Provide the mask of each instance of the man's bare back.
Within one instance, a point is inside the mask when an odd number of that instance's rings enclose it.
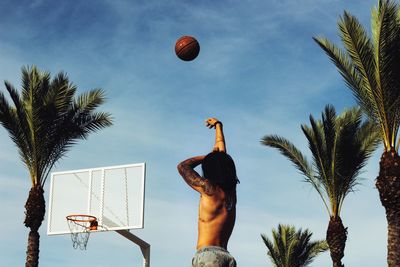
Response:
[[[193,266],[201,266],[206,262],[213,262],[217,264],[211,266],[236,266],[236,262],[227,250],[228,242],[234,227],[236,216],[236,186],[237,180],[235,167],[232,159],[226,153],[225,142],[222,130],[222,123],[212,117],[206,121],[209,128],[216,127],[216,139],[213,152],[205,156],[199,156],[187,159],[178,165],[178,170],[181,175],[187,184],[200,194],[198,229],[197,252],[192,262]],[[204,177],[202,177],[193,169],[202,163]]]
[[[236,190],[226,193],[216,185],[212,184],[207,180],[199,175],[194,169],[204,158],[204,156],[198,156],[184,161],[178,165],[178,171],[189,185],[194,189],[200,193],[199,213],[198,224],[198,236],[197,249],[206,246],[219,246],[226,249],[228,241],[234,227],[236,212]]]
[[[216,188],[215,193],[210,196],[202,194],[200,198],[199,208],[198,229],[198,236],[197,249],[207,246],[218,246],[227,249],[227,244],[234,227],[236,214],[236,192],[231,192],[228,194],[219,188]]]

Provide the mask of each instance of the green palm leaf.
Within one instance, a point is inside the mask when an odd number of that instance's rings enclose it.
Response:
[[[317,121],[310,115],[310,121],[311,127],[304,124],[301,126],[302,130],[308,141],[309,148],[312,155],[312,160],[310,163],[303,154],[289,141],[285,138],[273,135],[263,137],[261,143],[264,145],[276,148],[295,165],[298,170],[305,176],[306,181],[310,183],[316,190],[320,196],[330,216],[339,216],[344,199],[348,193],[353,191],[358,182],[358,177],[367,160],[375,149],[379,143],[379,133],[377,125],[368,121],[363,122],[360,108],[354,108],[346,110],[338,116],[333,106],[327,105],[322,115],[322,119]]]
[[[0,121],[5,128],[16,145],[23,161],[29,170],[33,185],[39,184],[43,186],[52,167],[78,140],[87,138],[89,134],[111,125],[112,123],[111,115],[107,113],[94,111],[105,101],[104,91],[100,89],[92,90],[75,97],[76,87],[70,83],[68,77],[63,73],[59,73],[52,80],[49,73],[40,71],[34,66],[22,68],[22,87],[21,94],[9,83],[5,81],[5,86],[11,98],[13,106],[9,104],[4,95],[0,91]]]
[[[372,10],[372,39],[368,36],[364,28],[355,17],[345,11],[338,23],[340,36],[344,45],[344,52],[325,38],[313,38],[317,43],[327,54],[337,67],[340,73],[355,96],[358,103],[366,114],[379,126],[382,138],[386,151],[390,151],[391,148],[398,150],[398,133],[400,121],[400,78],[400,33],[399,6],[392,1],[383,0],[379,2],[378,7]]]
[[[296,230],[294,226],[279,224],[277,228],[272,230],[272,240],[268,238],[265,234],[261,234],[261,237],[268,250],[267,254],[275,267],[304,267],[309,265],[317,255],[328,250],[327,242],[322,240],[315,241],[311,241],[312,234],[307,228],[304,232],[302,229]]]
[[[329,209],[325,201],[324,194],[322,190],[320,180],[315,177],[317,177],[315,172],[313,169],[311,164],[303,154],[288,140],[282,137],[275,135],[267,135],[262,138],[261,142],[263,145],[272,147],[277,149],[294,164],[294,166],[305,176],[305,181],[310,183],[316,190],[319,194],[323,201],[329,213]]]
[[[312,171],[311,167],[306,158],[290,141],[282,137],[275,135],[271,135],[267,136],[264,136],[261,141],[262,145],[270,146],[279,149],[281,153],[291,160],[294,165],[301,173],[307,177],[312,177]]]

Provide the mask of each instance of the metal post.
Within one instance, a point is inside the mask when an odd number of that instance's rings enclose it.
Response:
[[[150,244],[149,244],[127,230],[116,230],[116,232],[128,239],[139,246],[141,250],[143,257],[143,267],[150,267]]]

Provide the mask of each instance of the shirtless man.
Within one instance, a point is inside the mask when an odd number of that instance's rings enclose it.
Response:
[[[187,184],[200,194],[197,251],[192,261],[192,267],[198,267],[202,266],[213,267],[236,267],[236,261],[227,250],[228,241],[231,235],[235,223],[236,211],[236,185],[239,181],[237,177],[234,163],[232,159],[226,152],[225,142],[221,122],[214,118],[209,118],[206,122],[207,127],[216,129],[215,145],[212,152],[205,156],[198,156],[185,160],[178,165],[178,170],[181,175]],[[200,164],[202,164],[203,178],[193,169]]]

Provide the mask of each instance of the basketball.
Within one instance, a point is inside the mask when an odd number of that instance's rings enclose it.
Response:
[[[194,37],[188,36],[182,36],[182,37],[178,39],[175,45],[175,52],[178,57],[182,60],[187,61],[191,61],[195,59],[198,55],[200,50],[200,46],[198,42]]]

